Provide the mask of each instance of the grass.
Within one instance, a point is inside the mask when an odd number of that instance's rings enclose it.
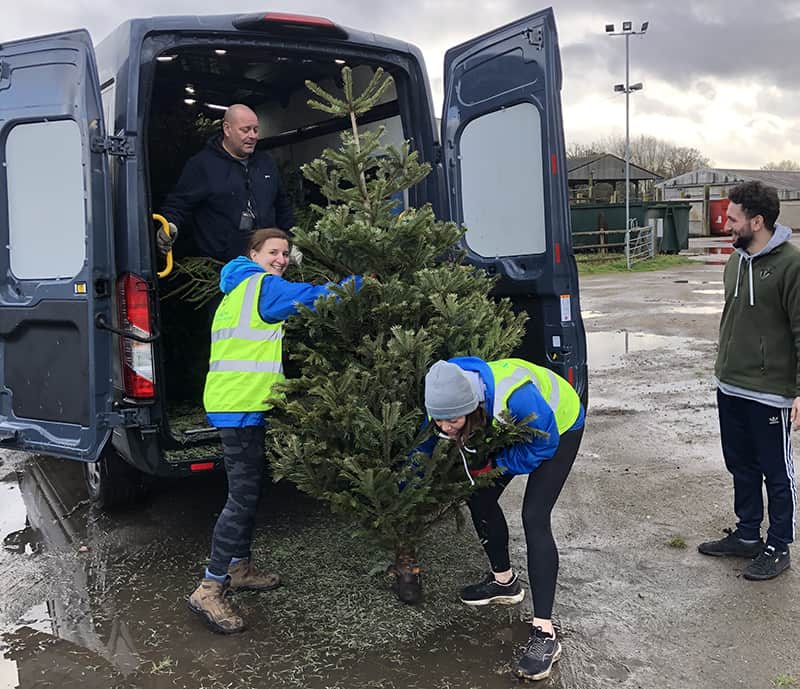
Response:
[[[792,676],[783,674],[779,674],[773,681],[772,684],[776,687],[792,687],[797,686],[797,680]]]
[[[615,255],[607,260],[598,260],[597,255],[577,254],[576,259],[580,275],[628,272],[626,260],[624,255]],[[661,270],[691,264],[692,262],[689,258],[679,255],[658,255],[653,258],[634,263],[631,268],[631,272],[639,272]]]
[[[681,537],[677,536],[672,538],[667,541],[667,545],[671,548],[678,549],[687,549],[687,542]]]

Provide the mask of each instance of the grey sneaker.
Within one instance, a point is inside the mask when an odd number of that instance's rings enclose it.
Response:
[[[744,578],[751,580],[768,580],[776,577],[782,572],[790,567],[790,554],[788,548],[784,551],[780,551],[771,545],[767,545],[762,551],[743,571]]]
[[[493,573],[489,572],[481,582],[465,587],[460,594],[460,599],[465,605],[480,606],[492,604],[512,605],[522,601],[525,593],[515,573],[511,581],[504,585],[496,581]]]
[[[698,551],[703,554],[711,556],[730,556],[737,557],[754,558],[761,552],[764,547],[764,543],[761,539],[753,542],[745,542],[739,537],[738,532],[730,529],[724,529],[724,532],[728,534],[725,538],[704,542],[698,545]]]
[[[551,637],[545,633],[540,627],[534,625],[524,651],[517,665],[516,673],[519,677],[530,680],[539,680],[547,678],[551,673],[553,664],[558,661],[561,655],[561,644],[555,636]]]

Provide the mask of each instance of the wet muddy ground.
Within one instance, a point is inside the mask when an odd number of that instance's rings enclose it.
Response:
[[[79,467],[70,462],[10,453],[0,454],[0,608],[0,688],[202,688],[289,687],[502,689],[524,685],[510,675],[513,660],[525,638],[529,601],[517,607],[474,611],[456,603],[458,586],[478,579],[485,562],[472,531],[444,524],[424,551],[426,602],[417,609],[396,603],[385,579],[386,554],[366,547],[322,508],[285,487],[271,487],[261,507],[256,552],[286,579],[286,586],[269,594],[239,594],[234,599],[250,626],[244,634],[232,637],[214,636],[185,609],[185,601],[204,565],[212,523],[225,498],[218,477],[162,485],[139,508],[112,517],[94,512],[86,503]],[[721,461],[711,377],[722,294],[722,268],[711,260],[666,272],[584,277],[582,301],[589,341],[590,409],[581,453],[555,512],[555,527],[561,550],[561,574],[555,612],[565,651],[551,679],[533,686],[569,689],[644,689],[800,686],[800,579],[794,569],[771,582],[748,582],[739,575],[745,562],[703,558],[695,545],[732,525],[730,481]],[[517,509],[525,481],[515,478],[504,498],[512,533],[512,558],[518,568],[524,564],[524,547]]]

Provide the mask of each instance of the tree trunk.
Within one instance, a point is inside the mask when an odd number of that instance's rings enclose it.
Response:
[[[391,569],[396,579],[393,588],[400,601],[413,605],[420,603],[422,598],[422,590],[420,570],[417,560],[415,550],[411,547],[401,545],[396,548],[395,562]]]

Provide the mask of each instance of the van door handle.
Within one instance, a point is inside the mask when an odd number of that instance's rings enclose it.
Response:
[[[160,333],[156,330],[150,336],[144,336],[131,331],[125,331],[117,328],[108,323],[105,317],[102,313],[98,313],[95,318],[95,324],[98,329],[109,331],[122,337],[143,343],[151,343],[160,338]]]

